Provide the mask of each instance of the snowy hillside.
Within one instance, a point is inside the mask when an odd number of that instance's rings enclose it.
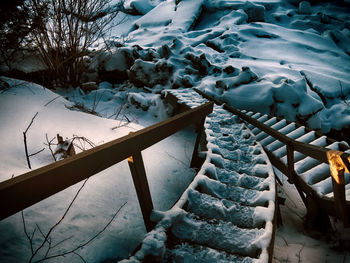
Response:
[[[156,84],[166,85],[174,88],[195,86],[228,102],[234,107],[262,112],[284,117],[289,120],[299,120],[314,129],[320,129],[323,133],[350,127],[350,109],[347,102],[350,92],[349,74],[350,70],[350,28],[349,3],[345,1],[345,6],[339,6],[330,2],[315,3],[317,2],[283,1],[274,0],[268,1],[182,1],[164,1],[145,15],[133,22],[128,32],[125,46],[134,56],[135,63],[130,68],[133,84],[157,88]],[[149,1],[129,1],[136,6]],[[147,75],[152,75],[152,81],[147,81]],[[138,71],[138,76],[134,76],[133,71]]]
[[[310,127],[335,136],[339,139],[349,141],[350,127],[350,2],[346,0],[341,3],[291,0],[165,0],[125,0],[124,11],[116,17],[124,22],[114,28],[108,41],[112,53],[102,48],[90,56],[87,81],[98,83],[96,91],[84,92],[81,88],[51,91],[39,85],[2,77],[0,92],[0,180],[3,181],[29,171],[24,151],[23,133],[37,112],[27,135],[30,154],[45,149],[29,159],[34,169],[54,161],[47,143],[59,134],[65,138],[81,137],[80,151],[94,145],[99,145],[167,118],[171,112],[163,103],[159,94],[162,90],[194,87],[225,101],[237,108],[256,111],[299,121]],[[62,253],[83,242],[100,230],[119,208],[127,202],[107,230],[79,253],[57,258],[49,262],[83,262],[80,256],[88,262],[112,262],[128,257],[143,238],[145,231],[127,163],[123,162],[89,179],[70,214],[54,233],[52,242],[55,246],[51,254]],[[146,150],[143,154],[155,208],[164,212],[173,205],[194,177],[194,171],[188,168],[194,141],[193,130],[187,129]],[[281,208],[285,225],[276,234],[275,262],[350,262],[349,252],[331,250],[332,247],[340,248],[338,236],[312,238],[306,235],[301,221],[306,212],[293,187],[286,182],[282,190],[287,197],[286,206]],[[26,228],[36,248],[44,240],[41,231],[47,232],[63,213],[81,184],[80,183],[25,210]],[[0,263],[27,262],[31,254],[30,244],[24,232],[22,218],[20,213],[0,222]],[[26,72],[43,69],[33,57],[18,63],[17,68]],[[46,246],[37,256],[36,261],[45,254]]]

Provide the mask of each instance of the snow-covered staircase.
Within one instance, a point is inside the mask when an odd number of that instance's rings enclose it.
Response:
[[[324,147],[329,149],[342,151],[350,153],[350,148],[346,142],[338,142],[298,124],[274,117],[269,116],[265,114],[241,111],[248,115],[271,127],[280,132],[295,140],[313,145]],[[304,155],[296,151],[294,155],[296,173],[302,177],[315,191],[321,195],[325,195],[329,197],[333,197],[333,192],[331,179],[329,165],[312,158]],[[286,146],[264,132],[250,124],[247,125],[249,127],[265,149],[273,153],[277,157],[281,159],[283,163],[287,164],[287,157]],[[347,200],[350,200],[350,175],[345,173],[346,191]]]
[[[206,119],[204,125],[207,143],[205,151],[206,155],[204,163],[195,178],[178,201],[168,212],[153,211],[152,219],[158,222],[155,228],[147,234],[143,241],[141,249],[131,258],[125,262],[149,261],[174,262],[271,262],[275,227],[276,198],[275,179],[272,167],[267,156],[248,128],[236,116],[219,106],[214,106],[214,110]],[[167,91],[181,103],[191,107],[195,107],[208,101],[192,89]]]
[[[308,216],[311,221],[317,222],[317,217],[324,217],[327,215],[331,215],[343,220],[342,216],[336,211],[334,202],[334,189],[329,165],[299,152],[294,152],[294,167],[296,175],[302,180],[294,182],[298,188],[300,194],[308,210]],[[259,113],[241,111],[244,113],[267,125],[285,135],[297,141],[313,145],[327,148],[327,149],[350,153],[350,148],[346,142],[339,142],[329,138],[294,122],[289,122],[285,120]],[[246,124],[252,131],[256,138],[262,145],[269,156],[273,155],[282,161],[285,166],[288,166],[287,153],[287,147],[281,142],[274,139],[273,137],[251,124]],[[345,189],[345,205],[348,216],[350,213],[350,174],[344,173]],[[318,210],[316,213],[312,212],[316,208]],[[323,227],[321,224],[319,227]]]
[[[294,181],[291,180],[296,186],[308,210],[309,219],[315,222],[320,221],[320,217],[324,218],[329,215],[334,216],[344,221],[346,225],[350,215],[350,174],[345,172],[344,176],[345,192],[345,199],[338,209],[334,196],[334,180],[332,181],[329,164],[318,160],[294,150],[293,164]],[[239,112],[254,119],[293,140],[307,144],[326,148],[326,149],[338,151],[350,154],[350,147],[345,141],[339,142],[327,137],[320,133],[305,127],[295,122],[289,122],[284,119],[250,111],[243,110]],[[251,130],[255,137],[261,144],[274,166],[288,176],[288,156],[286,144],[278,140],[269,134],[247,121],[246,125]],[[197,90],[200,93],[204,96],[212,99],[219,103],[219,101]],[[344,213],[340,213],[339,209],[344,209]]]

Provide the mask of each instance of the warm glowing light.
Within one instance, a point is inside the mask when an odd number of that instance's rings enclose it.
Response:
[[[349,173],[349,169],[346,166],[344,162],[341,157],[341,156],[343,153],[344,152],[333,150],[331,150],[327,152],[327,157],[330,167],[331,174],[335,181],[339,184],[345,184],[344,177],[344,172],[345,172]]]

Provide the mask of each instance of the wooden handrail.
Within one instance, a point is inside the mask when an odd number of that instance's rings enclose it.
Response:
[[[134,155],[190,125],[195,124],[200,121],[213,110],[213,103],[211,102],[177,115],[164,121],[104,144],[83,152],[76,155],[29,172],[0,183],[0,220],[16,213],[56,193],[101,171],[129,157]]]
[[[196,92],[209,100],[214,102],[219,105],[223,105],[224,109],[228,110],[243,120],[253,125],[286,145],[287,153],[287,169],[283,168],[279,165],[280,168],[277,167],[280,171],[287,175],[291,183],[293,183],[293,178],[296,174],[294,168],[294,151],[297,151],[307,156],[309,156],[319,161],[330,165],[333,185],[334,199],[336,206],[337,213],[343,221],[345,226],[349,225],[346,207],[346,203],[344,175],[344,171],[350,172],[350,154],[338,151],[338,155],[339,157],[336,165],[332,162],[336,162],[329,157],[333,150],[318,146],[296,141],[251,117],[232,107],[226,103],[215,98],[195,88]],[[331,171],[333,166],[333,170],[337,170],[335,172]],[[270,153],[270,157],[274,154]]]

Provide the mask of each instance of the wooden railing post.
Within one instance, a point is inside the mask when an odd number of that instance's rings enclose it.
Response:
[[[345,171],[350,172],[344,160],[341,156],[343,152],[333,150],[327,151],[327,156],[330,167],[330,173],[331,171],[333,189],[335,206],[336,206],[336,211],[343,221],[345,227],[349,227],[349,222],[348,215],[346,209],[345,181],[344,176]],[[349,160],[345,160],[346,163]]]
[[[294,175],[295,171],[294,166],[294,148],[292,142],[291,143],[290,141],[286,143],[287,151],[287,158],[288,176],[289,181],[292,185],[294,182]]]
[[[199,167],[201,165],[198,165],[199,162],[198,151],[200,144],[201,139],[202,139],[204,123],[205,123],[205,117],[199,122],[199,126],[196,126],[197,130],[197,135],[194,147],[191,161],[190,165],[190,169],[191,168]]]
[[[150,192],[146,174],[141,152],[137,150],[132,156],[128,158],[128,162],[136,191],[139,203],[142,213],[145,225],[147,232],[151,231],[155,224],[150,220],[150,216],[153,209],[153,205]]]

